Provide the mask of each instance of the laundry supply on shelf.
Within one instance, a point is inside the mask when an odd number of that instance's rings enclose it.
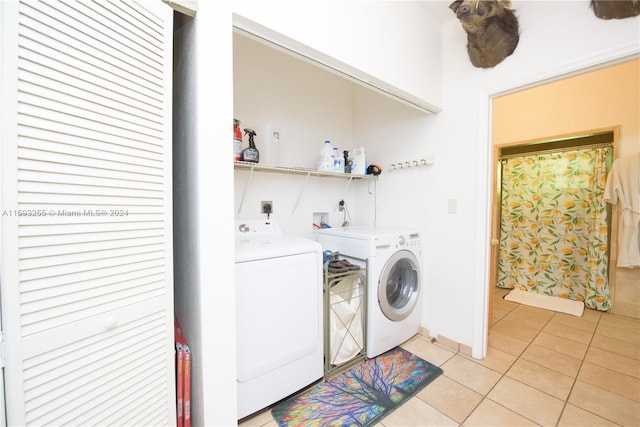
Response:
[[[234,161],[242,161],[242,133],[240,127],[240,121],[234,118]]]
[[[366,166],[365,151],[364,147],[354,149],[350,154],[350,157],[352,161],[351,172],[352,174],[365,175],[366,173]]]
[[[346,151],[343,151],[344,165],[344,173],[346,173],[350,174],[352,170],[353,160],[350,158],[348,150],[344,150]]]
[[[340,152],[338,148],[337,147],[333,147],[333,152],[332,156],[333,160],[333,171],[337,173],[344,173],[344,160],[340,154]]]
[[[244,128],[245,135],[249,135],[249,147],[245,148],[242,152],[242,160],[246,162],[250,162],[257,163],[259,162],[259,152],[255,145],[254,137],[256,136],[256,132],[252,129]]]
[[[323,145],[318,157],[316,168],[319,171],[324,171],[329,172],[333,171],[334,166],[333,163],[333,150],[330,141],[326,140]]]

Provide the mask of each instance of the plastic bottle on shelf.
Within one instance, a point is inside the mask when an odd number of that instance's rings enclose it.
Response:
[[[322,149],[319,154],[316,167],[318,171],[322,171],[329,172],[333,171],[333,152],[330,141],[326,140],[323,145]]]
[[[351,171],[352,174],[365,175],[367,166],[366,165],[365,151],[364,147],[354,149],[351,153],[350,152],[353,163]]]
[[[344,160],[343,160],[339,150],[337,147],[333,147],[332,160],[333,158],[333,171],[337,173],[344,173]]]
[[[257,134],[253,129],[245,128],[245,135],[249,135],[249,147],[245,148],[242,152],[242,160],[247,162],[258,163],[259,161],[259,152],[256,147],[255,143],[254,138]]]
[[[234,118],[234,161],[242,161],[242,132],[240,128],[240,121]]]

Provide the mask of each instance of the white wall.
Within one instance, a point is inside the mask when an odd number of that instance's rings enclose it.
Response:
[[[437,110],[442,102],[441,69],[431,64],[440,62],[441,51],[439,26],[425,8],[421,7],[421,2],[411,1],[341,1],[281,0],[275,1],[237,0],[233,3],[239,25],[252,27],[270,38],[295,49],[299,46],[307,53],[321,61],[328,59],[331,64],[355,73],[364,80],[383,84],[386,89],[398,89],[420,105]]]
[[[583,69],[614,58],[639,53],[640,18],[604,22],[596,18],[586,2],[567,1],[563,2],[513,1],[521,26],[520,42],[514,54],[493,69],[486,70],[474,68],[468,59],[465,47],[467,38],[456,20],[443,27],[444,53],[444,111],[435,117],[432,131],[438,138],[434,179],[437,184],[428,196],[432,207],[432,221],[438,225],[429,236],[433,246],[427,254],[425,267],[432,279],[428,284],[426,325],[434,335],[441,334],[461,343],[473,346],[474,356],[480,356],[483,328],[486,324],[485,314],[488,253],[488,223],[490,172],[489,96],[498,93]],[[458,214],[446,214],[447,201],[450,197],[458,199]],[[398,196],[380,193],[380,197],[392,200]]]

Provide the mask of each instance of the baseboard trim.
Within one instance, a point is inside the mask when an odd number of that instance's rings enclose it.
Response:
[[[433,337],[428,329],[424,327],[421,327],[419,332],[420,336],[424,337],[432,341],[432,342],[436,342],[444,347],[453,351],[458,352],[464,355],[469,357],[473,357],[472,347],[458,342],[447,337],[442,335],[438,335],[437,337]]]

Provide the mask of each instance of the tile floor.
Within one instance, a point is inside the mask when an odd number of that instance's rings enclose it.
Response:
[[[417,336],[401,346],[443,369],[444,373],[410,400],[382,420],[378,427],[441,426],[640,426],[640,320],[585,309],[582,318],[508,302],[500,298],[508,291],[500,289],[495,292],[493,324],[490,328],[487,357],[479,361]],[[268,410],[240,423],[241,427],[277,427]]]

